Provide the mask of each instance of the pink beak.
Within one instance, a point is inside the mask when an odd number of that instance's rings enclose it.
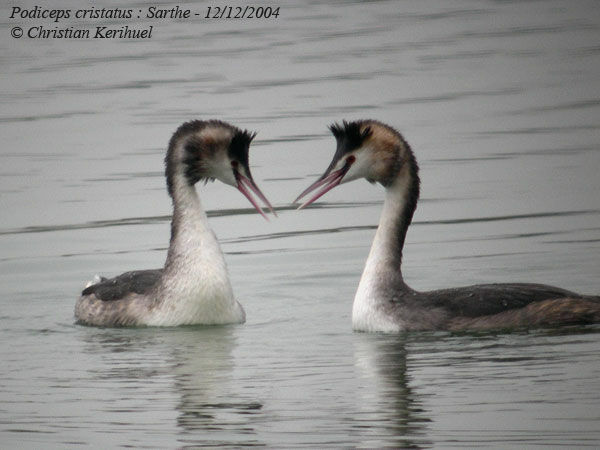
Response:
[[[317,193],[300,205],[297,209],[302,209],[309,205],[329,191],[340,184],[343,178],[350,168],[355,159],[352,158],[348,158],[345,164],[342,168],[328,174],[326,173],[306,189],[295,199],[294,203],[296,203],[304,196],[322,186],[323,186]]]
[[[268,221],[268,218],[263,211],[263,209],[259,206],[257,202],[252,196],[252,191],[263,202],[273,215],[277,216],[274,209],[268,200],[260,190],[257,186],[252,179],[245,176],[238,171],[234,170],[235,177],[237,182],[237,188],[250,202],[259,213]]]

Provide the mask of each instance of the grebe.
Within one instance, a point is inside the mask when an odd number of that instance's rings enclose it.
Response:
[[[357,331],[394,333],[406,330],[478,330],[596,322],[600,321],[600,297],[586,296],[551,286],[521,283],[477,285],[425,292],[414,291],[404,282],[401,270],[402,252],[406,234],[417,205],[420,181],[415,156],[401,134],[391,127],[375,120],[363,120],[330,125],[330,129],[337,141],[337,148],[332,161],[324,174],[298,197],[295,202],[318,188],[322,188],[298,208],[305,207],[339,184],[365,177],[371,183],[378,182],[387,190],[380,220],[353,303],[352,318],[353,329]]]
[[[215,235],[209,227],[208,221],[195,188],[196,182],[217,180],[236,187],[266,219],[265,214],[250,193],[254,192],[275,215],[273,208],[254,182],[249,167],[248,156],[250,144],[256,133],[241,130],[227,123],[216,120],[203,121],[197,120],[185,123],[178,128],[170,140],[165,160],[167,189],[173,203],[170,245],[163,269],[131,271],[111,279],[102,278],[96,283],[85,288],[75,306],[75,316],[79,323],[98,326],[171,326],[187,324],[214,324],[243,323],[245,319],[244,309],[234,298],[224,258]]]

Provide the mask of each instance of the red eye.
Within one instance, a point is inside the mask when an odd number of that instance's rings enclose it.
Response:
[[[355,156],[351,155],[346,159],[346,163],[348,164],[352,164],[354,163],[356,159]]]
[[[232,160],[231,163],[232,168],[236,169],[238,166],[238,161]]]

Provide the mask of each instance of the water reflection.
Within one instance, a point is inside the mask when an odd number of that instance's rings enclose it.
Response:
[[[98,418],[99,422],[108,424],[118,422],[131,427],[135,424],[136,416],[157,413],[165,408],[163,403],[171,398],[175,392],[177,400],[174,409],[178,440],[183,446],[210,445],[257,445],[258,441],[254,437],[253,416],[260,412],[263,405],[259,402],[241,397],[236,393],[235,380],[231,377],[236,365],[232,353],[238,344],[234,327],[201,327],[193,326],[159,330],[142,328],[138,329],[94,330],[90,328],[84,338],[86,353],[101,360],[101,364],[90,370],[91,384],[109,386],[116,391],[130,388],[129,395],[106,404]],[[123,413],[127,414],[122,420],[116,418]]]
[[[428,424],[430,420],[419,399],[410,386],[411,379],[407,365],[406,336],[394,336],[359,334],[354,343],[355,367],[369,389],[363,389],[359,394],[364,397],[358,400],[366,409],[355,424],[353,428],[369,429],[361,433],[361,445],[367,447],[377,447],[381,445],[391,445],[403,448],[419,448],[432,445],[426,436]]]
[[[195,328],[192,332],[184,334],[176,333],[169,336],[169,345],[174,351],[171,360],[174,388],[180,397],[176,407],[178,413],[177,424],[180,431],[179,441],[186,446],[203,445],[258,445],[253,424],[256,414],[260,413],[263,405],[259,402],[244,398],[239,395],[235,386],[236,381],[232,375],[235,363],[232,353],[237,344],[233,327],[217,327]]]

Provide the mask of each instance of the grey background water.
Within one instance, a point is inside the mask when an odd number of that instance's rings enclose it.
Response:
[[[171,448],[218,445],[288,447],[358,446],[437,447],[598,446],[600,439],[599,326],[498,334],[413,333],[403,336],[357,334],[351,332],[351,303],[381,209],[382,189],[362,181],[344,185],[301,213],[289,208],[290,201],[327,167],[335,145],[325,126],[341,119],[376,118],[399,128],[415,150],[422,172],[422,197],[405,246],[405,278],[420,290],[482,282],[525,281],[548,283],[587,293],[600,293],[600,3],[593,1],[377,1],[279,2],[280,16],[269,20],[204,20],[207,3],[161,2],[165,6],[182,5],[202,14],[187,20],[68,20],[57,26],[155,26],[151,40],[46,40],[9,37],[12,26],[36,26],[40,20],[10,20],[10,7],[1,6],[0,157],[0,442],[1,448],[132,447]],[[96,329],[74,325],[72,309],[81,287],[96,273],[112,276],[126,270],[161,267],[168,244],[170,205],[164,186],[162,158],[170,135],[181,122],[194,118],[219,118],[259,132],[250,155],[255,179],[279,211],[279,218],[266,223],[234,189],[215,182],[198,188],[226,255],[235,291],[249,318],[243,326],[154,329]],[[143,8],[145,3],[124,0],[99,6]],[[80,2],[49,2],[47,6],[81,8]],[[14,4],[30,8],[37,3],[23,0]]]

